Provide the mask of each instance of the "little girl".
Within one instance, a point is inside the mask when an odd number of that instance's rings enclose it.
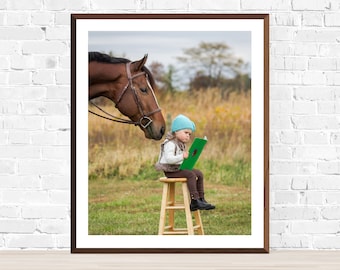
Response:
[[[202,172],[196,169],[188,170],[181,170],[179,169],[184,159],[188,158],[188,153],[186,149],[185,143],[189,142],[191,135],[195,130],[195,124],[187,117],[183,115],[179,115],[172,121],[171,131],[167,135],[165,140],[162,144],[158,162],[156,165],[156,169],[164,171],[165,177],[172,178],[187,178],[187,183],[191,199],[190,210],[194,211],[198,209],[203,210],[210,210],[215,208],[215,206],[207,202],[204,197],[204,178]]]

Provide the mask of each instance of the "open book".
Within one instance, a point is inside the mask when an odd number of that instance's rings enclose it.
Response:
[[[203,149],[207,142],[207,138],[205,136],[202,140],[202,138],[195,138],[189,150],[189,153],[188,158],[184,159],[183,163],[181,164],[180,169],[184,169],[191,170],[193,169]]]

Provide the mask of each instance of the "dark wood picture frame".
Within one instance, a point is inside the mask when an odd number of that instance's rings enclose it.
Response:
[[[269,248],[269,14],[263,14],[71,14],[71,169],[71,253],[78,253],[269,253]],[[87,135],[79,128],[87,121],[88,107],[88,96],[86,88],[88,83],[87,79],[87,49],[88,27],[91,26],[91,31],[96,28],[92,26],[97,23],[99,27],[108,22],[115,26],[117,21],[124,28],[123,21],[132,25],[137,25],[145,21],[151,21],[155,24],[175,21],[180,20],[186,22],[199,21],[213,25],[215,23],[232,25],[236,27],[241,24],[244,31],[252,31],[252,42],[257,43],[257,47],[252,49],[252,59],[256,59],[252,64],[252,70],[256,65],[257,72],[251,75],[258,76],[256,80],[252,77],[252,105],[257,106],[255,113],[259,124],[257,128],[259,137],[254,142],[252,136],[252,145],[257,145],[258,149],[257,161],[260,166],[255,174],[252,173],[252,178],[256,178],[256,182],[252,182],[252,189],[256,186],[256,201],[252,201],[252,208],[259,208],[257,231],[260,232],[248,243],[242,246],[237,239],[232,247],[226,243],[230,240],[221,236],[215,236],[215,244],[205,245],[205,240],[200,236],[202,244],[200,247],[184,247],[180,244],[183,236],[169,236],[176,237],[176,245],[162,246],[142,244],[140,242],[148,242],[149,237],[137,238],[138,244],[129,238],[119,237],[129,244],[119,245],[112,244],[112,239],[106,241],[104,236],[99,236],[93,242],[87,235],[87,225],[83,218],[87,210],[81,209],[87,200],[86,193],[86,173],[82,171],[82,164],[79,160],[88,145],[79,139]],[[255,54],[260,54],[257,58],[253,58]],[[254,219],[251,228],[255,228]],[[135,30],[139,31],[140,27]]]

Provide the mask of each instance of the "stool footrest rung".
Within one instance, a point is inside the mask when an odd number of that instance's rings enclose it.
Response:
[[[167,208],[165,209],[169,210],[173,209],[174,210],[178,210],[185,209],[185,206],[183,205],[170,205],[165,207]]]

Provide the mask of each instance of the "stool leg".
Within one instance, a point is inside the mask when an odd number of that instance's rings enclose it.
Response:
[[[199,226],[197,230],[199,235],[204,235],[204,232],[203,225],[200,213],[200,211],[198,210],[194,212],[194,214],[196,226],[198,225]]]
[[[193,226],[192,217],[190,209],[189,193],[188,192],[187,183],[182,183],[183,198],[185,207],[186,221],[187,225],[188,235],[194,235],[194,231]]]
[[[165,183],[163,185],[163,190],[161,206],[160,217],[159,226],[159,230],[158,234],[161,235],[165,234],[164,233],[165,228],[166,212],[167,201],[168,191],[168,185],[169,184]]]
[[[169,204],[170,206],[174,206],[175,204],[175,183],[169,183]],[[174,220],[174,209],[170,209],[168,210],[169,216],[169,230],[173,231],[175,227]]]

